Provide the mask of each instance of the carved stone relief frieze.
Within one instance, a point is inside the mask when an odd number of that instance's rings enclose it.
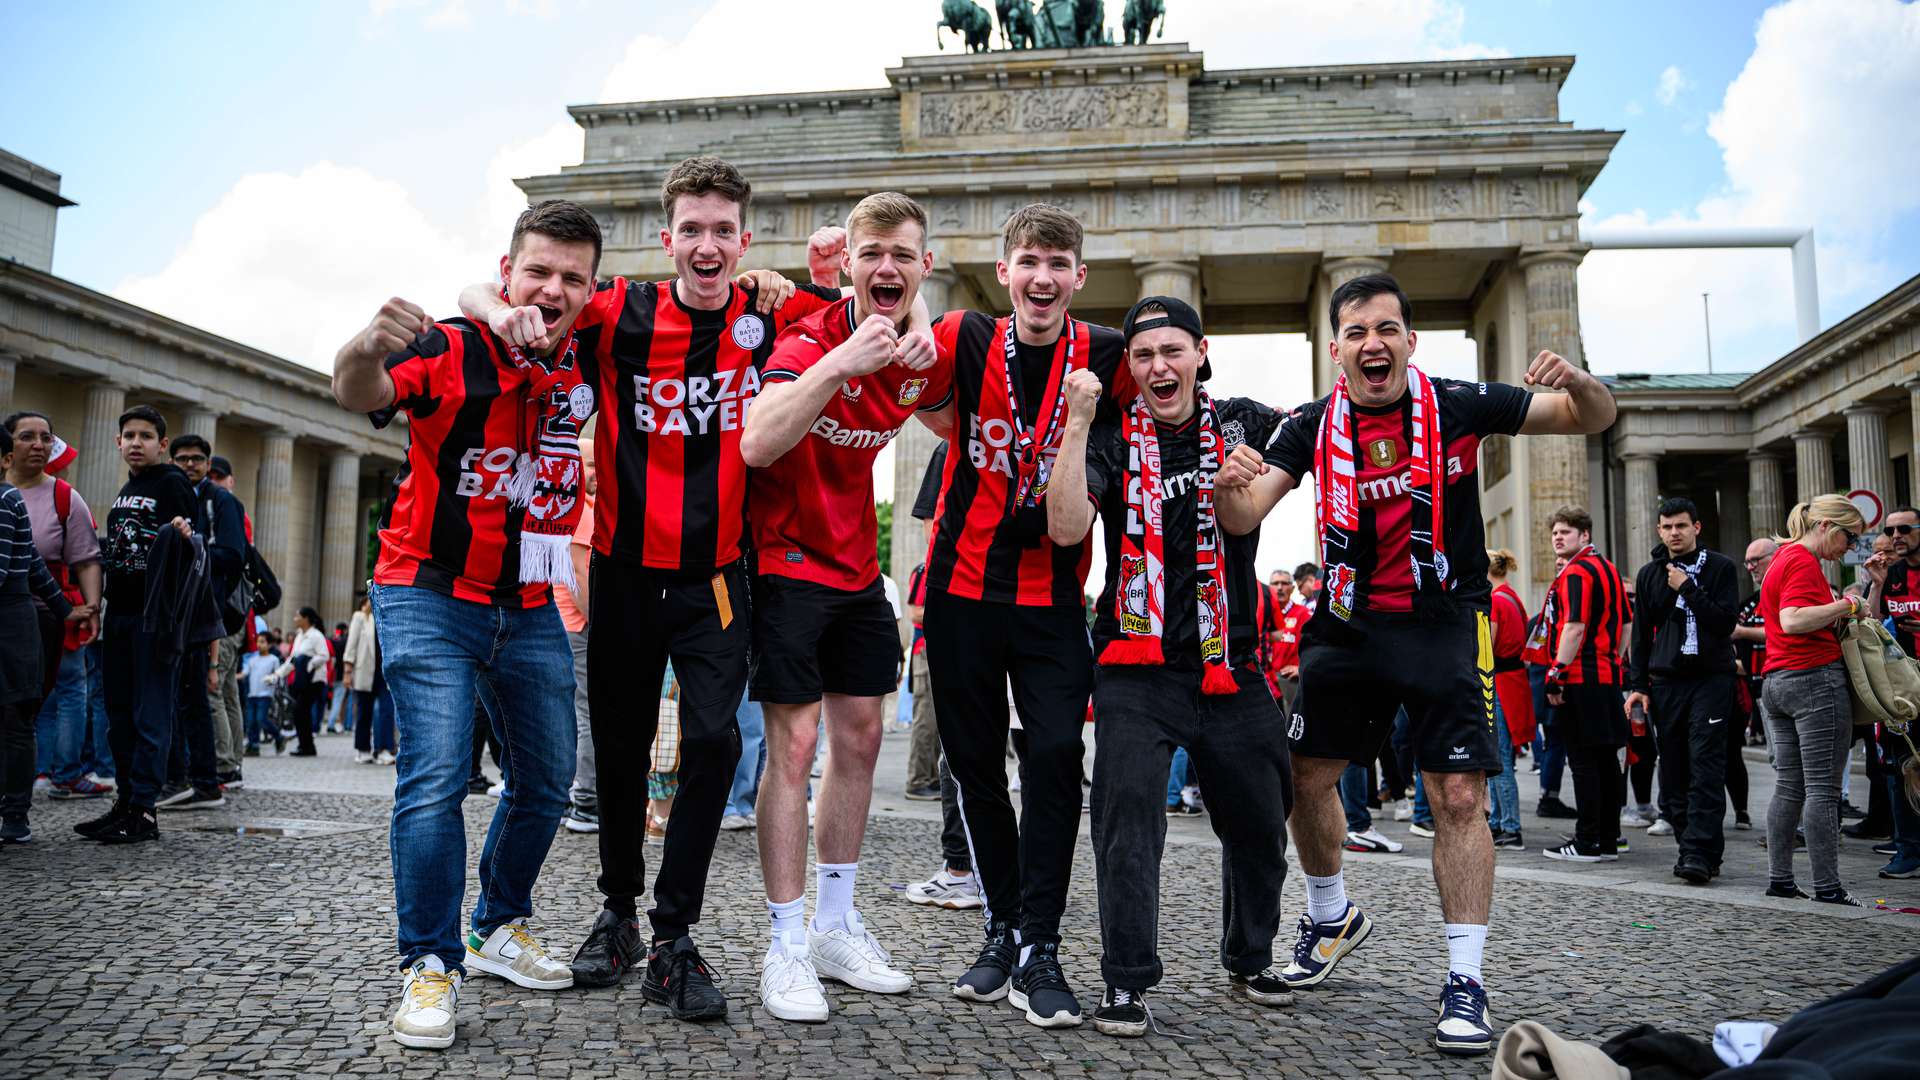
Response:
[[[922,137],[960,137],[977,135],[1166,127],[1167,121],[1167,87],[1162,84],[1127,84],[923,94],[918,124]]]

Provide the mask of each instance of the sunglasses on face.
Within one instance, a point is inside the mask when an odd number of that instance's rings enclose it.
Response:
[[[1859,535],[1853,531],[1844,527],[1834,526],[1846,538],[1847,546],[1850,547],[1854,546],[1859,538]]]
[[[1882,534],[1889,537],[1896,535],[1907,535],[1915,531],[1916,525],[1903,524],[1901,525],[1887,525],[1882,528]]]

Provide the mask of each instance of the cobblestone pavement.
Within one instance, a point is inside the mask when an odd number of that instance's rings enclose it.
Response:
[[[443,1054],[402,1051],[386,1034],[397,991],[386,826],[392,770],[351,765],[344,739],[324,738],[319,760],[249,760],[250,787],[224,810],[166,817],[163,843],[111,850],[77,840],[67,828],[98,805],[35,803],[36,842],[0,853],[0,894],[7,898],[16,945],[0,977],[0,1076],[148,1077],[371,1074],[584,1077],[687,1073],[780,1076],[1054,1073],[1178,1077],[1260,1075],[1416,1077],[1485,1075],[1486,1060],[1446,1061],[1427,1046],[1445,952],[1423,844],[1389,821],[1381,829],[1412,842],[1406,855],[1351,857],[1349,888],[1380,926],[1329,985],[1276,1012],[1229,995],[1216,959],[1220,870],[1203,820],[1170,823],[1161,945],[1169,973],[1152,1000],[1165,1035],[1118,1041],[1084,1028],[1057,1034],[1030,1027],[1007,1006],[965,1005],[945,989],[977,946],[977,915],[915,908],[887,887],[927,876],[937,851],[937,808],[895,800],[905,739],[890,736],[858,896],[869,925],[917,980],[910,995],[885,998],[829,986],[835,1016],[824,1026],[787,1025],[762,1014],[755,993],[765,918],[751,833],[723,833],[699,941],[730,994],[729,1021],[697,1028],[643,1006],[637,981],[612,991],[530,992],[484,976],[468,982],[460,1006],[460,1042]],[[1503,855],[1487,961],[1495,1020],[1537,1019],[1567,1035],[1595,1040],[1641,1021],[1703,1036],[1721,1018],[1778,1019],[1920,949],[1920,916],[1762,901],[1744,880],[1765,856],[1746,833],[1730,834],[1729,875],[1710,890],[1690,889],[1666,875],[1672,854],[1635,832],[1642,855],[1600,868],[1552,869],[1534,853]],[[562,833],[536,895],[537,920],[552,951],[570,956],[597,908],[593,839]],[[1065,924],[1067,969],[1086,1004],[1098,995],[1096,912],[1090,850],[1081,844]],[[370,827],[308,839],[237,835],[240,822],[267,817],[329,821]],[[1863,844],[1849,843],[1847,874],[1857,891],[1880,896]],[[1281,947],[1305,898],[1296,867],[1287,884]],[[468,800],[470,843],[476,854],[492,801]],[[1876,882],[1902,888],[1890,902],[1920,905],[1916,882]]]

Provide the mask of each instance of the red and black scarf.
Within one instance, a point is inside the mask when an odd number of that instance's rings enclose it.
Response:
[[[1343,621],[1350,620],[1355,609],[1358,573],[1348,560],[1355,548],[1360,514],[1352,408],[1345,374],[1336,383],[1318,429],[1313,472],[1316,478],[1316,511],[1321,559],[1325,567],[1328,610]],[[1409,497],[1411,501],[1410,550],[1415,591],[1439,595],[1452,587],[1445,549],[1444,492],[1446,469],[1438,403],[1431,380],[1409,363],[1406,371],[1411,399]]]
[[[1100,663],[1118,665],[1156,665],[1164,663],[1165,549],[1161,463],[1157,427],[1142,394],[1125,413],[1124,429],[1130,451],[1125,483],[1127,514],[1122,536],[1116,595],[1116,613],[1120,636],[1103,648]],[[1224,537],[1217,524],[1214,503],[1214,480],[1221,463],[1219,423],[1209,396],[1197,387],[1200,457],[1195,496],[1196,537],[1194,546],[1198,632],[1203,670],[1203,693],[1228,696],[1238,691],[1228,663],[1228,609]]]
[[[530,445],[522,445],[515,472],[508,485],[509,505],[525,509],[520,528],[520,579],[523,583],[550,582],[577,589],[569,546],[584,509],[584,469],[578,442],[584,424],[594,411],[594,392],[582,378],[577,361],[577,338],[572,332],[549,356],[533,355],[496,337],[512,363],[526,376],[526,400],[534,420]]]

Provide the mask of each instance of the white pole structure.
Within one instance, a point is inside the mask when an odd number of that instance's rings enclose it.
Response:
[[[1583,230],[1583,238],[1594,250],[1710,249],[1715,248],[1788,248],[1792,251],[1796,317],[1799,340],[1802,344],[1817,335],[1820,329],[1814,229],[1762,227],[1630,227],[1608,226]]]

